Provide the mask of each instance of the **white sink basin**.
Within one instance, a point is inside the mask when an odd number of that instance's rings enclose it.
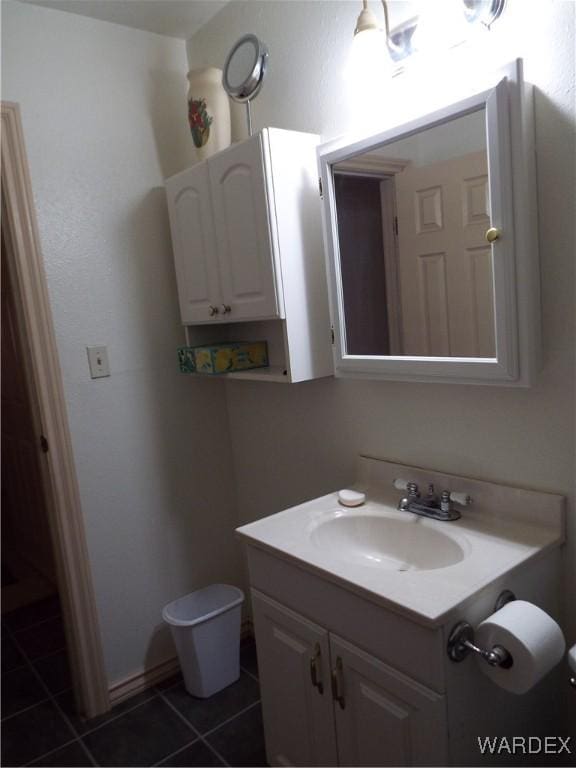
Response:
[[[335,516],[314,526],[309,535],[313,544],[339,560],[369,567],[396,571],[433,570],[450,566],[463,560],[466,555],[465,549],[454,539],[426,523],[423,519],[407,514],[406,520],[391,519],[376,514],[352,514]]]
[[[456,477],[427,470],[361,457],[359,461],[358,481],[353,487],[366,494],[366,503],[358,507],[346,507],[340,504],[337,491],[243,526],[237,532],[248,545],[302,568],[424,623],[439,626],[450,612],[473,595],[528,560],[563,541],[563,500],[561,496],[496,485],[473,479]],[[425,489],[430,482],[437,488],[459,489],[470,494],[475,503],[464,510],[462,518],[453,522],[442,522],[397,510],[399,495],[394,486],[394,478],[411,478]]]

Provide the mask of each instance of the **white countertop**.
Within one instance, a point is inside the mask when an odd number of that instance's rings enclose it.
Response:
[[[352,487],[367,493],[367,502],[360,507],[346,508],[338,502],[337,492],[304,503],[239,528],[236,532],[246,544],[264,549],[352,590],[428,624],[439,625],[446,614],[491,582],[525,562],[562,543],[564,535],[563,497],[446,475],[361,457],[357,483]],[[318,546],[314,533],[320,524],[343,516],[352,517],[366,515],[379,517],[437,531],[455,542],[462,551],[462,559],[448,566],[422,570],[384,567],[377,562],[353,558],[343,549]],[[391,485],[395,477],[424,482],[435,482],[436,487],[468,492],[474,497],[474,505],[462,510],[462,519],[452,522],[440,522],[395,509],[400,494]]]

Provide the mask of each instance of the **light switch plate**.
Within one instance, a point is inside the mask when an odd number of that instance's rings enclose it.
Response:
[[[91,346],[86,348],[87,351],[91,378],[110,377],[110,370],[106,346]]]

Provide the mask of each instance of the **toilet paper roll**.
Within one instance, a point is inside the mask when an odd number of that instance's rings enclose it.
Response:
[[[561,629],[551,617],[538,607],[526,601],[514,600],[490,616],[480,624],[475,634],[475,644],[482,648],[490,649],[495,645],[500,645],[508,651],[512,658],[512,664],[509,668],[489,666],[483,659],[478,658],[481,670],[500,687],[515,694],[524,694],[540,681],[563,657],[565,650],[565,640]]]

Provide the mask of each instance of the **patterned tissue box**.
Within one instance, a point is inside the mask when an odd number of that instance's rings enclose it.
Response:
[[[196,366],[194,352],[194,347],[182,347],[177,349],[178,355],[180,373],[196,373]]]
[[[255,342],[236,342],[212,344],[193,347],[183,347],[178,349],[178,355],[181,373],[220,374],[269,366],[267,344],[264,340]]]

